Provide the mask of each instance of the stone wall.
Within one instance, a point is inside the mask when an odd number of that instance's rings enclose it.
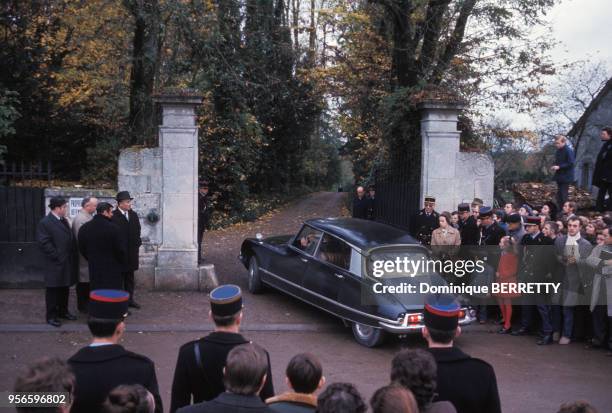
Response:
[[[118,162],[118,189],[129,191],[133,198],[132,209],[138,214],[141,225],[141,236],[143,243],[140,252],[140,260],[139,269],[135,274],[137,285],[148,289],[154,289],[154,270],[157,263],[157,254],[158,248],[162,241],[161,218],[154,222],[146,217],[150,215],[160,217],[162,213],[161,195],[162,189],[162,161],[160,148],[131,147],[121,151]]]
[[[462,109],[462,105],[439,102],[424,102],[419,106],[422,112],[421,123],[422,154],[421,193],[421,206],[425,196],[434,196],[436,200],[436,211],[455,211],[459,203],[472,201],[474,197],[481,198],[486,205],[492,205],[494,196],[494,166],[492,158],[485,154],[464,152],[460,152],[460,132],[457,128],[458,115]]]

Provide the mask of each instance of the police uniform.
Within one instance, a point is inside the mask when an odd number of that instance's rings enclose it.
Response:
[[[439,227],[439,213],[434,210],[428,214],[424,208],[417,213],[413,220],[412,231],[414,237],[424,245],[431,245],[431,235],[433,231]],[[427,203],[435,203],[435,197],[426,196],[424,200]]]
[[[154,397],[156,406],[155,412],[163,412],[162,401],[159,392],[154,363],[147,357],[126,350],[119,344],[106,344],[100,345],[92,344],[81,349],[69,359],[68,363],[75,374],[76,380],[73,405],[70,413],[95,413],[101,411],[101,407],[111,390],[120,385],[139,384],[145,387]],[[95,290],[90,293],[89,310],[89,315],[96,318],[122,320],[127,313],[128,309],[129,294],[125,291],[113,290]]]
[[[461,236],[461,246],[470,245],[478,245],[479,237],[479,231],[476,219],[472,214],[465,220],[459,219],[458,224]],[[462,212],[470,212],[470,205],[466,203],[462,203],[458,205],[458,211],[461,215]]]
[[[212,400],[225,391],[225,387],[223,383],[223,373],[228,353],[236,346],[249,343],[241,334],[236,333],[215,331],[203,338],[184,344],[179,351],[172,387],[170,412],[174,413],[179,408],[195,403]],[[233,285],[223,285],[214,289],[210,294],[211,311],[216,316],[232,316],[240,312],[242,308],[242,299],[240,287]],[[267,379],[259,396],[263,400],[274,395],[270,362],[267,351],[268,365]]]
[[[458,413],[500,413],[501,409],[495,373],[492,366],[486,362],[477,358],[470,357],[458,348],[454,347],[428,348],[437,363],[437,385],[435,401],[451,401]],[[425,303],[424,320],[426,328],[444,331],[452,331],[457,328],[460,309],[459,305],[453,296],[445,294],[429,295]]]
[[[489,226],[485,226],[481,224],[479,242],[479,246],[483,247],[479,252],[481,256],[486,256],[489,264],[495,268],[497,268],[500,254],[499,244],[502,238],[506,235],[506,231],[501,228],[496,222],[492,222]],[[479,216],[481,219],[490,217],[492,220],[493,210],[489,207],[484,206],[479,209]]]

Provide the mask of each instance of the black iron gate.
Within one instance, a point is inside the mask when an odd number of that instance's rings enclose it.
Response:
[[[377,210],[376,212],[377,220],[409,231],[411,227],[411,219],[419,209],[420,195],[420,182],[417,181],[418,174],[415,173],[415,169],[420,170],[419,164],[414,165],[409,162],[403,162],[400,166],[391,168],[392,167],[378,168],[375,172],[375,183],[377,203],[376,206]]]
[[[0,287],[37,287],[43,285],[43,256],[36,243],[36,226],[45,213],[44,202],[44,188],[10,187],[0,186]]]

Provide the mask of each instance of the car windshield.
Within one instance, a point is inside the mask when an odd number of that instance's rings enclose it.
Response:
[[[305,225],[296,237],[292,245],[310,255],[314,255],[319,241],[321,237],[322,232]]]

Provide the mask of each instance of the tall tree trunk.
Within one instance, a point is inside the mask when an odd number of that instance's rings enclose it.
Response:
[[[130,140],[131,145],[152,143],[154,139],[153,135],[155,128],[154,121],[155,113],[152,99],[159,56],[160,47],[161,15],[158,0],[124,0],[124,5],[134,17],[135,22],[133,42],[132,65],[130,80],[130,110],[129,114]]]

